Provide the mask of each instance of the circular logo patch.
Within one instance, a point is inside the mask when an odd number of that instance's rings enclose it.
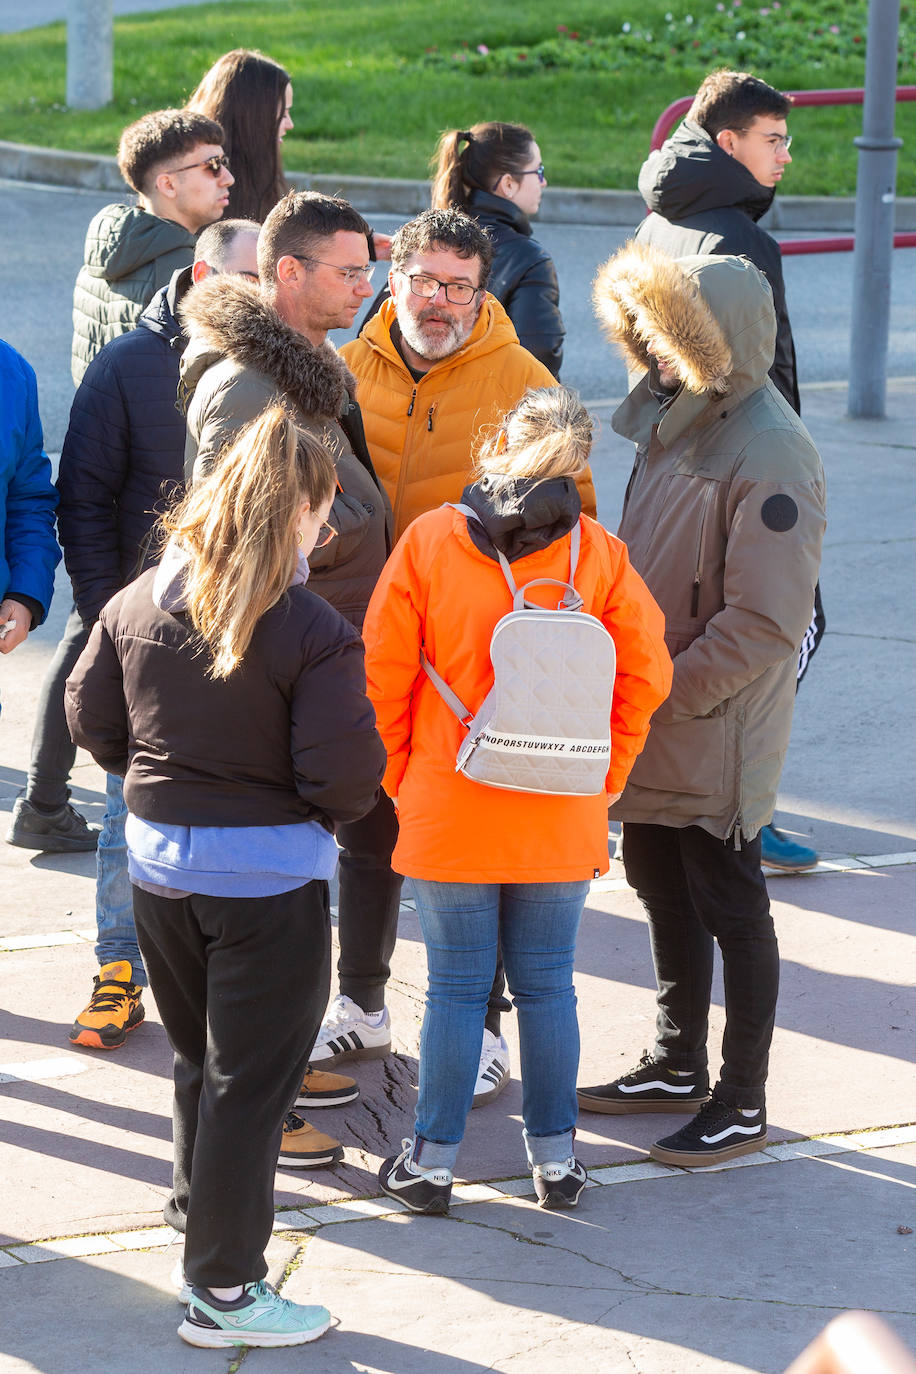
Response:
[[[789,530],[796,524],[798,517],[798,508],[796,502],[789,496],[784,494],[772,495],[764,501],[761,510],[761,515],[764,525],[769,529],[775,532],[784,532]]]

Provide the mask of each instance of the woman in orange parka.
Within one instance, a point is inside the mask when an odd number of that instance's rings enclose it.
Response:
[[[392,862],[396,871],[411,877],[428,958],[429,986],[421,1043],[416,1135],[380,1169],[380,1187],[416,1212],[444,1212],[448,1206],[452,1173],[473,1095],[487,1003],[500,944],[518,1016],[522,1063],[524,1135],[539,1203],[547,1207],[574,1206],[587,1178],[573,1154],[579,1038],[572,977],[576,934],[590,881],[608,868],[607,807],[621,791],[648,732],[650,716],[669,692],[672,669],[664,643],[664,617],[631,564],[624,545],[581,511],[575,478],[587,465],[592,434],[590,417],[573,392],[558,387],[530,390],[505,419],[478,459],[478,478],[461,497],[478,515],[474,521],[445,505],[414,520],[396,547],[371,598],[364,629],[368,686],[389,758],[383,785],[399,808],[400,834]],[[579,521],[582,541],[574,583],[588,612],[602,621],[616,643],[617,670],[611,715],[612,755],[604,796],[561,796],[484,787],[454,769],[464,730],[421,667],[421,650],[461,700],[477,711],[494,679],[488,651],[493,628],[512,603],[496,550],[506,555],[518,587],[540,577],[568,580],[571,529]]]

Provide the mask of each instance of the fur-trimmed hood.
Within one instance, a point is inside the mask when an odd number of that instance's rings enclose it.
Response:
[[[771,289],[765,275],[745,257],[702,255],[673,259],[651,245],[629,242],[600,269],[592,289],[596,313],[608,337],[621,349],[631,371],[649,371],[652,355],[673,365],[684,382],[662,414],[645,376],[615,416],[627,427],[617,431],[640,442],[650,424],[659,421],[659,437],[665,444],[672,442],[716,400],[728,396],[741,398],[764,386],[775,352],[776,322]]]
[[[192,287],[182,301],[178,313],[190,342],[182,359],[180,400],[186,409],[202,375],[217,362],[229,358],[240,367],[268,376],[279,391],[306,414],[339,418],[356,394],[356,379],[329,341],[317,347],[281,318],[277,311],[263,299],[257,286],[238,277],[223,275],[209,277]]]
[[[774,355],[776,323],[771,291],[764,275],[746,258],[730,256],[696,256],[674,260],[652,246],[630,242],[600,269],[592,291],[597,316],[610,340],[619,346],[631,370],[648,370],[652,354],[675,367],[689,392],[724,394],[743,382],[742,390],[762,385]]]

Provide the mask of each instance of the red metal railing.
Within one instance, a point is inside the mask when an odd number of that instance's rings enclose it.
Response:
[[[795,106],[860,105],[864,99],[864,90],[860,88],[847,89],[832,89],[790,92]],[[782,255],[790,255],[850,251],[854,246],[854,236],[832,236],[824,239],[807,239],[782,242],[780,246]],[[694,97],[685,97],[677,100],[667,107],[658,118],[653,131],[651,143],[651,150],[659,149],[674,125],[689,109]],[[901,86],[896,88],[896,99],[899,103],[916,101],[916,86]],[[899,233],[894,235],[894,247],[916,247],[916,233]]]

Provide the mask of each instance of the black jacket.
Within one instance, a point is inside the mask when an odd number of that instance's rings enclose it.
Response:
[[[772,290],[777,321],[776,351],[770,378],[797,414],[800,408],[794,344],[786,304],[780,249],[776,241],[756,224],[773,202],[774,190],[763,187],[741,163],[723,151],[699,125],[685,120],[660,149],[652,152],[640,170],[638,185],[640,193],[653,213],[643,220],[636,232],[637,241],[653,245],[674,258],[703,254],[744,255],[766,275]]]
[[[495,249],[488,289],[503,305],[515,328],[521,344],[543,363],[558,379],[562,362],[565,329],[559,307],[559,288],[553,259],[534,238],[528,217],[506,198],[475,189],[471,194],[468,211],[489,233]]]
[[[105,770],[125,777],[124,796],[130,813],[152,822],[209,826],[275,825],[316,819],[328,825],[356,820],[373,808],[386,756],[365,691],[364,650],[357,632],[322,599],[305,586],[295,586],[259,620],[242,664],[224,680],[207,677],[209,663],[186,613],[161,610],[152,595],[156,570],[149,570],[115,596],[102,613],[66,686],[65,706],[71,735]]]
[[[134,330],[107,343],[89,365],[74,398],[60,462],[58,528],[76,604],[85,624],[95,620],[103,604],[152,559],[145,545],[160,510],[182,488],[186,422],[176,406],[180,356],[185,344],[177,317],[177,304],[191,283],[191,268],[184,268],[154,296]]]

